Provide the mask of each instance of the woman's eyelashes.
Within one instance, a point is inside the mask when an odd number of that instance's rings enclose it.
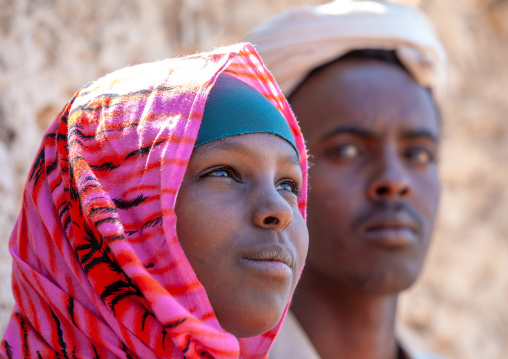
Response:
[[[222,166],[220,167],[216,167],[206,170],[199,174],[200,179],[201,178],[208,177],[222,177],[231,178],[236,181],[240,180],[239,179],[235,172],[232,168],[226,166]]]
[[[241,182],[241,177],[237,174],[235,170],[229,167],[225,166],[215,167],[204,171],[199,174],[199,178],[204,178],[208,177],[217,178],[229,178],[237,182]],[[275,183],[275,187],[277,191],[286,191],[294,194],[299,197],[300,191],[300,187],[297,182],[291,179],[285,178]]]
[[[219,177],[231,177],[232,171],[229,169],[225,168],[221,168],[210,172],[209,171],[208,176]]]
[[[297,196],[299,196],[300,192],[300,188],[296,182],[292,180],[288,179],[283,179],[276,184],[276,189],[278,190],[287,191],[296,195]]]

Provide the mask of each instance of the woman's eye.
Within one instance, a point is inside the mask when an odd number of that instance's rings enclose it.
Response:
[[[218,177],[228,177],[230,175],[227,170],[223,169],[219,169],[208,173],[207,175],[209,176]]]
[[[431,152],[425,149],[421,148],[411,148],[406,151],[406,157],[412,162],[416,164],[423,165],[428,164],[434,161],[434,157],[431,153]]]
[[[199,176],[202,177],[225,177],[232,178],[236,180],[237,178],[234,171],[231,168],[227,167],[218,167],[220,168],[215,168],[208,171],[201,175]]]
[[[358,157],[360,153],[360,151],[359,147],[353,144],[344,144],[335,147],[327,151],[328,158],[329,157],[339,159],[352,159]]]
[[[286,180],[288,181],[281,182],[276,185],[276,189],[278,190],[282,190],[294,193],[295,194],[298,196],[300,191],[297,185],[294,181],[290,180]]]

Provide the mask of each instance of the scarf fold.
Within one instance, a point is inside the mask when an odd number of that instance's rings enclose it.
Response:
[[[31,357],[52,358],[265,358],[281,324],[263,335],[239,340],[220,327],[203,287],[196,277],[178,241],[174,205],[199,129],[207,96],[219,74],[225,72],[249,84],[269,100],[281,113],[289,124],[299,156],[304,175],[304,184],[299,201],[299,209],[305,217],[306,185],[306,156],[303,139],[295,119],[283,95],[251,45],[239,44],[206,53],[124,68],[87,85],[77,92],[46,132],[25,186],[22,209],[10,238],[10,250],[13,257],[12,286],[16,304],[0,348],[0,356],[7,358]]]
[[[416,6],[405,3],[378,1],[335,0],[329,3],[313,7],[307,5],[288,9],[257,27],[247,38],[248,42],[252,43],[280,86],[285,95],[289,96],[313,69],[332,61],[354,50],[368,49],[395,50],[398,57],[411,74],[422,86],[430,88],[437,97],[442,95],[446,79],[447,58],[443,47],[436,36],[432,25],[424,13]]]

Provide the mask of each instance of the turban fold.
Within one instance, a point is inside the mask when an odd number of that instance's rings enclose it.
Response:
[[[262,24],[252,31],[246,40],[252,43],[273,75],[286,96],[291,94],[313,69],[337,59],[350,51],[364,49],[394,50],[402,63],[419,84],[432,90],[433,94],[438,95],[442,92],[446,75],[447,60],[445,51],[435,34],[432,25],[423,12],[413,5],[391,2],[338,0],[316,7],[306,6],[291,8]]]

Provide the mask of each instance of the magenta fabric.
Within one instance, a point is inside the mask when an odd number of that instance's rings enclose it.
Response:
[[[304,175],[299,207],[305,218],[307,166],[303,139],[296,121],[283,95],[251,45],[238,44],[207,53],[124,68],[83,87],[66,106],[46,132],[25,187],[22,209],[10,239],[10,249],[13,259],[12,285],[16,304],[0,349],[0,357],[6,358],[265,358],[280,326],[260,336],[239,340],[221,328],[205,293],[182,250],[176,232],[175,200],[189,160],[200,125],[206,98],[218,75],[224,71],[242,80],[262,93],[286,118],[294,136]]]

